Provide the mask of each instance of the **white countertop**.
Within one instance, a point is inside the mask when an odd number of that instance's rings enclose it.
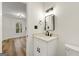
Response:
[[[57,38],[57,36],[53,34],[52,36],[47,36],[44,34],[34,34],[34,38],[35,37],[42,40],[47,41],[47,42],[53,40]]]

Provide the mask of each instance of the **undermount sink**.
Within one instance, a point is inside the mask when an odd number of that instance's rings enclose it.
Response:
[[[53,34],[52,36],[47,36],[44,34],[34,34],[34,37],[38,38],[45,41],[49,41],[53,40],[57,38],[57,36]]]

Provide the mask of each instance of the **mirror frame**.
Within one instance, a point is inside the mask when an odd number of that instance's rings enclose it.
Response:
[[[52,16],[53,22],[52,26],[53,24],[53,31],[55,31],[55,15],[54,14],[50,14],[50,15],[45,16],[45,25],[44,29],[46,32],[46,28],[47,22],[46,21],[46,17],[51,16]]]

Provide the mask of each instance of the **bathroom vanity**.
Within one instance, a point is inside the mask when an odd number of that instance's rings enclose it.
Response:
[[[33,36],[34,40],[34,56],[56,56],[57,44],[57,36],[53,35],[50,37],[51,36],[47,36],[44,34],[36,34]]]
[[[55,31],[55,15],[54,14],[50,14],[50,15],[45,16],[45,24],[44,29],[45,33],[38,34],[34,34],[33,36],[34,44],[34,49],[33,53],[34,51],[34,56],[56,56],[57,48],[57,42],[58,44],[57,40],[58,42],[57,37],[59,36],[57,36],[53,33],[51,33]]]

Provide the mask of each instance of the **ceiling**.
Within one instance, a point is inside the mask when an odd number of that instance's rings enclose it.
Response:
[[[5,15],[6,15],[18,18],[25,18],[26,16],[26,4],[22,2],[3,2],[2,5],[2,14]]]

